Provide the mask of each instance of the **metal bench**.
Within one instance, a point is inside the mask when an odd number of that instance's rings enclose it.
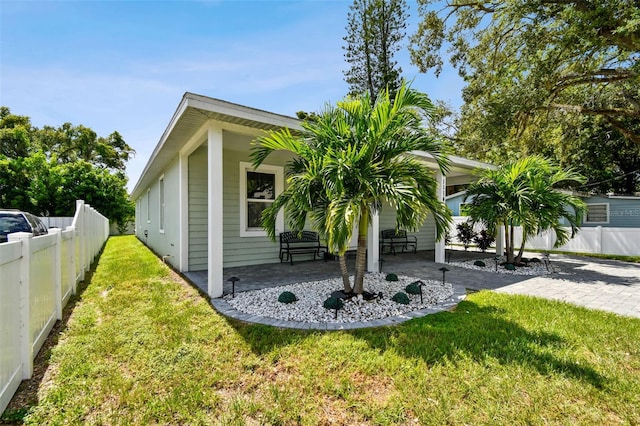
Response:
[[[279,254],[280,262],[289,261],[293,266],[293,254],[313,254],[316,261],[316,257],[321,258],[321,252],[327,253],[327,247],[322,245],[321,245],[318,233],[311,231],[302,231],[301,233],[295,232],[284,232],[280,233],[280,250]]]
[[[416,237],[407,235],[405,230],[386,229],[381,231],[380,242],[380,254],[384,254],[386,248],[390,254],[391,253],[395,255],[399,248],[401,252],[410,251],[416,254],[417,248],[417,241]]]

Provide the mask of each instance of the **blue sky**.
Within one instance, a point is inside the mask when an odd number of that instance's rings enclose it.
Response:
[[[13,113],[30,116],[35,126],[58,126],[66,122],[90,127],[103,137],[117,130],[138,153],[128,164],[129,188],[133,187],[182,97],[187,91],[291,116],[298,110],[319,111],[326,102],[335,103],[349,91],[342,74],[346,67],[342,49],[350,1],[327,0],[295,1],[22,1],[0,0],[0,105],[9,107]],[[414,80],[413,87],[429,94],[432,98],[446,101],[456,108],[460,106],[461,79],[448,67],[437,80],[432,74],[421,74],[411,65],[406,44],[397,56],[405,78]],[[410,17],[407,35],[415,33],[418,16],[416,4],[410,0]]]

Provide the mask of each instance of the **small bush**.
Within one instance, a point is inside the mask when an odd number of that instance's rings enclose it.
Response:
[[[420,280],[415,282],[411,283],[405,287],[405,289],[406,293],[416,295],[421,293],[420,284],[421,284]]]
[[[486,266],[485,262],[484,262],[480,260],[476,260],[474,263],[475,266],[483,267],[487,267]]]
[[[398,281],[398,276],[394,273],[390,273],[386,275],[386,281],[388,281],[393,282]]]
[[[510,263],[508,263],[504,265],[504,267],[505,269],[511,271],[515,271],[516,268],[514,264]]]
[[[479,233],[475,235],[473,239],[477,246],[484,252],[494,244],[495,240],[495,236],[489,234],[486,229],[482,229]]]
[[[468,221],[458,224],[456,227],[457,231],[457,236],[458,240],[462,243],[466,251],[473,241],[476,236],[476,232],[474,231],[472,223]]]
[[[297,301],[299,299],[293,293],[288,291],[284,291],[279,295],[278,300],[279,302],[287,304],[292,303]]]
[[[407,305],[411,302],[410,301],[409,296],[405,293],[403,292],[399,292],[395,294],[394,295],[391,300],[392,300],[397,303]]]
[[[338,310],[343,308],[344,304],[343,300],[341,298],[335,297],[330,297],[323,302],[323,306],[325,309],[329,309]]]
[[[538,258],[534,257],[529,260],[530,263],[539,263],[542,261]]]

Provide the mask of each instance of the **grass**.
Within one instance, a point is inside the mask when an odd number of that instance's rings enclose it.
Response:
[[[329,424],[586,424],[640,424],[640,321],[545,300],[486,292],[473,293],[453,311],[435,314],[394,327],[341,332],[294,331],[236,322],[220,316],[196,290],[183,282],[133,237],[114,237],[109,240],[95,272],[51,354],[50,365],[33,404],[22,419],[28,424]]]

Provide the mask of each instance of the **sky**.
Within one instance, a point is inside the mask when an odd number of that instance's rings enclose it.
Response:
[[[89,127],[104,137],[117,130],[137,153],[128,164],[129,189],[133,188],[185,92],[190,92],[294,117],[297,111],[319,111],[326,103],[335,104],[349,91],[342,72],[348,68],[343,50],[350,0],[176,1],[120,1],[112,0],[56,1],[0,0],[0,105],[9,107],[13,114],[30,116],[33,126],[59,126],[66,122]],[[412,87],[428,94],[432,100],[443,100],[458,109],[461,104],[462,81],[451,68],[445,68],[439,78],[421,73],[411,64],[406,39],[401,51],[396,54],[404,78],[413,80]],[[416,31],[419,17],[415,1],[409,1],[408,37]]]

